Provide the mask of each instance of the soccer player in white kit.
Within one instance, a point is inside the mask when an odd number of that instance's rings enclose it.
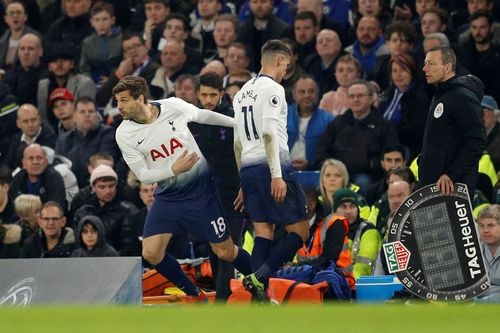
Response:
[[[291,261],[297,251],[309,237],[305,195],[295,176],[288,150],[286,125],[287,107],[284,88],[279,84],[284,76],[292,54],[286,44],[278,40],[270,40],[263,45],[261,52],[261,69],[259,75],[246,83],[233,99],[235,118],[234,145],[236,160],[239,166],[242,190],[235,202],[237,209],[243,205],[249,214],[254,226],[255,240],[252,256],[252,265],[254,273],[244,278],[243,283],[246,289],[251,292],[256,300],[267,299],[266,287],[269,277],[285,263]],[[287,236],[271,249],[274,228],[275,224],[285,224],[288,232]]]
[[[159,272],[185,292],[194,301],[204,301],[206,297],[187,277],[182,271],[176,259],[166,252],[167,245],[173,234],[181,231],[191,234],[196,240],[209,242],[214,252],[220,259],[230,262],[243,274],[251,274],[251,258],[247,252],[235,246],[228,234],[222,206],[213,175],[204,157],[200,151],[187,125],[191,121],[212,125],[232,127],[234,123],[232,118],[207,110],[202,110],[178,98],[172,98],[156,101],[148,101],[149,92],[146,81],[142,77],[126,76],[113,89],[113,93],[123,120],[116,132],[116,140],[128,166],[142,183],[158,183],[153,205],[149,211],[145,222],[142,254],[144,259],[156,268]]]

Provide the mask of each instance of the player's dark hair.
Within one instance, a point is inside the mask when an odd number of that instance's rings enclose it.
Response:
[[[217,91],[222,91],[224,90],[223,85],[223,79],[221,76],[214,72],[207,72],[202,75],[197,79],[196,84],[196,91],[199,91],[201,86],[207,86],[219,90]]]
[[[262,46],[261,51],[261,55],[263,56],[267,54],[281,54],[290,57],[292,56],[290,50],[286,44],[280,40],[274,39],[268,41]]]
[[[121,92],[125,91],[129,91],[130,95],[135,99],[139,98],[140,94],[144,96],[144,102],[146,102],[150,95],[149,89],[147,83],[147,82],[144,78],[137,76],[128,75],[119,81],[117,85],[113,88],[112,93],[113,96]]]

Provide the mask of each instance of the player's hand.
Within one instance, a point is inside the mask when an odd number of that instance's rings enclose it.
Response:
[[[445,174],[443,174],[438,180],[436,184],[439,190],[440,191],[445,194],[451,194],[454,190],[454,186],[453,182],[450,177]]]
[[[245,207],[244,208],[243,192],[241,186],[240,188],[237,195],[233,203],[235,211],[243,212]]]
[[[283,202],[285,198],[287,190],[287,186],[284,180],[280,177],[278,178],[273,178],[271,182],[271,194],[275,201],[279,203]]]
[[[292,160],[292,166],[297,170],[305,170],[307,168],[308,164],[307,160],[299,159],[295,160]]]
[[[193,167],[200,158],[195,152],[188,154],[188,150],[184,150],[181,154],[172,165],[171,169],[174,174],[175,175],[188,171]]]

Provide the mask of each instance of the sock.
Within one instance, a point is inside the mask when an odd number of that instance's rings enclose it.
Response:
[[[162,275],[174,284],[188,295],[191,296],[196,296],[200,293],[200,289],[195,285],[189,279],[182,270],[179,264],[175,258],[169,254],[165,252],[165,256],[161,262],[155,266],[155,269]]]
[[[250,275],[253,271],[252,266],[252,259],[250,255],[243,248],[239,247],[238,248],[238,252],[236,257],[234,261],[233,262],[234,267],[241,273],[246,276],[246,275]]]
[[[269,257],[272,247],[272,240],[267,239],[262,237],[255,237],[254,241],[254,245],[251,258],[253,271],[255,271],[259,269]]]
[[[297,233],[291,232],[281,241],[275,246],[269,257],[265,262],[255,273],[256,278],[260,281],[267,283],[269,276],[280,268],[284,264],[292,260],[297,251],[303,246],[303,242],[301,237]]]
[[[216,293],[215,300],[221,302],[226,302],[231,294],[230,285],[230,280],[235,278],[235,272],[233,263],[227,262],[219,259],[218,264],[218,272],[215,278],[215,283]]]

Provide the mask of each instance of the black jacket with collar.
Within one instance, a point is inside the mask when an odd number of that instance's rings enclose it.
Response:
[[[453,77],[437,85],[435,94],[430,105],[419,164],[419,180],[422,186],[435,183],[443,174],[447,174],[453,181],[467,184],[470,194],[474,192],[478,170],[478,162],[486,146],[486,133],[482,117],[481,101],[483,96],[483,84],[477,77],[470,75],[460,77]]]

